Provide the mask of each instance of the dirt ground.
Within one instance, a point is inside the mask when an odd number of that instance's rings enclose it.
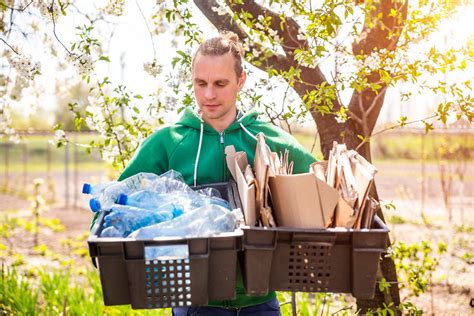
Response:
[[[423,310],[425,314],[436,315],[472,315],[474,310],[470,304],[474,296],[474,264],[472,257],[474,250],[474,163],[464,172],[465,178],[464,185],[455,177],[452,182],[450,200],[450,207],[452,211],[452,220],[450,225],[443,197],[438,166],[434,164],[426,165],[425,180],[421,177],[421,165],[414,163],[383,163],[377,164],[379,172],[376,178],[378,193],[384,203],[392,202],[396,206],[396,210],[388,210],[384,213],[391,231],[391,240],[411,243],[423,240],[435,243],[442,241],[447,242],[451,255],[445,255],[440,258],[440,265],[434,274],[432,289],[418,297],[410,297],[410,301]],[[74,176],[68,174],[69,186],[66,186],[65,175],[61,173],[53,174],[56,201],[41,216],[59,219],[66,229],[58,233],[47,232],[40,236],[40,243],[44,243],[53,251],[67,253],[68,249],[59,242],[62,238],[73,238],[88,231],[89,224],[93,215],[87,208],[88,197],[79,193],[84,182],[97,183],[105,178],[101,172],[81,172]],[[0,216],[15,211],[19,214],[30,214],[31,201],[17,195],[21,192],[31,192],[33,178],[40,177],[46,178],[45,174],[29,174],[27,178],[20,174],[9,177],[9,190],[14,193],[0,193]],[[17,248],[22,249],[25,254],[31,254],[32,238],[20,238],[15,241]],[[42,191],[45,197],[52,196],[47,192],[47,185],[44,183]],[[460,258],[465,254],[471,254],[471,261]],[[389,220],[395,216],[402,219],[402,223]],[[429,223],[427,226],[422,220],[422,212]],[[406,298],[407,291],[401,290],[402,298]],[[4,184],[5,180],[3,174],[0,178],[0,184]],[[425,196],[422,200],[422,186],[425,186]],[[88,261],[87,257],[83,260]]]

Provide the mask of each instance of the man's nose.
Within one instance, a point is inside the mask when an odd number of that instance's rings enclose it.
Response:
[[[211,99],[215,98],[215,91],[213,87],[211,86],[207,86],[205,92],[205,96],[207,99]]]

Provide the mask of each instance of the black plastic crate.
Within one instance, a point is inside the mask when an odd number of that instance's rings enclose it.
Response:
[[[285,291],[351,293],[356,298],[367,299],[373,298],[380,255],[386,250],[389,229],[376,215],[371,229],[303,229],[284,227],[271,228],[249,227],[242,228],[244,232],[242,241],[243,253],[239,256],[243,273],[244,283],[247,294],[258,296],[267,294],[270,290]],[[236,205],[240,205],[238,198],[236,185],[233,184],[233,195]]]
[[[88,240],[89,252],[93,262],[99,269],[105,305],[123,305],[130,304],[135,309],[162,308],[178,306],[192,306],[207,305],[209,300],[225,300],[235,298],[237,253],[241,248],[241,240],[242,232],[225,233],[215,237],[195,238],[161,238],[150,240],[135,240],[127,238],[99,238],[106,212],[102,212]],[[183,259],[173,259],[167,260],[145,259],[145,247],[170,246],[173,245],[188,245],[189,258]],[[223,198],[227,200],[231,197],[230,204],[232,205],[231,187],[226,183],[220,183],[197,187],[213,187],[219,190]]]

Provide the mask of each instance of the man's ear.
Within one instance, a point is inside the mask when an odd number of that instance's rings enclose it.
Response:
[[[246,73],[244,69],[242,72],[242,74],[238,81],[238,85],[239,91],[243,88],[244,85],[246,80]]]

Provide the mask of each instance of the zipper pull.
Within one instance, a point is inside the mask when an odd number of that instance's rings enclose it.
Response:
[[[224,132],[221,132],[219,133],[220,137],[220,143],[223,144],[224,144]]]

